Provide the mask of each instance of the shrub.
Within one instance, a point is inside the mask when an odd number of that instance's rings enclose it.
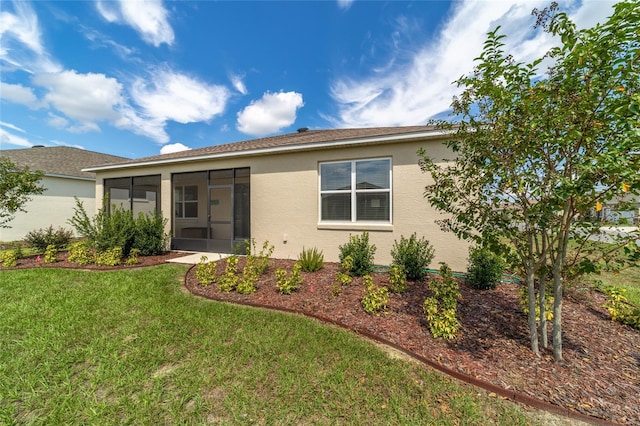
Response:
[[[352,256],[348,255],[343,259],[341,261],[341,270],[336,273],[335,278],[337,284],[341,286],[350,285],[352,281],[352,277],[349,273],[353,267],[353,260]]]
[[[301,262],[296,262],[293,267],[291,275],[288,278],[286,270],[280,268],[276,270],[276,285],[278,289],[281,294],[291,294],[299,288],[302,283],[302,279],[300,274],[302,267]]]
[[[132,248],[138,249],[141,255],[145,256],[149,256],[162,254],[165,250],[167,241],[169,237],[164,231],[167,220],[162,217],[157,211],[152,214],[146,214],[141,212],[138,216],[134,223],[135,231],[133,242],[131,244]]]
[[[256,292],[256,285],[260,275],[258,270],[256,266],[249,265],[247,264],[243,270],[242,278],[238,278],[236,286],[236,292],[243,294],[250,294]]]
[[[340,262],[343,263],[343,260],[350,256],[352,260],[351,268],[345,272],[353,276],[363,276],[372,273],[374,269],[374,257],[376,249],[375,245],[369,243],[369,235],[366,231],[360,236],[356,236],[350,235],[349,242],[338,247],[340,251],[339,256]]]
[[[238,257],[233,255],[226,258],[226,265],[225,272],[218,279],[218,284],[220,291],[226,292],[230,292],[236,289],[239,279],[237,275],[237,271]]]
[[[56,249],[60,250],[68,246],[73,236],[73,231],[65,229],[61,227],[55,230],[51,224],[48,228],[44,229],[34,230],[27,233],[23,240],[30,246],[36,248],[39,252],[44,252],[48,246],[53,245]]]
[[[115,247],[120,247],[124,256],[128,256],[132,248],[137,248],[142,255],[157,255],[164,251],[168,235],[163,232],[167,221],[158,213],[150,215],[141,212],[136,220],[131,211],[112,206],[111,210],[107,212],[107,198],[104,202],[103,206],[93,218],[89,217],[83,206],[82,202],[76,198],[76,205],[73,216],[69,221],[79,235],[87,239],[91,245],[98,251],[105,251]]]
[[[0,254],[0,260],[2,264],[3,267],[13,267],[17,266],[18,255],[16,251],[14,250],[8,250]]]
[[[402,235],[399,242],[395,240],[391,253],[393,263],[402,267],[406,275],[407,279],[414,281],[423,281],[426,276],[428,267],[434,256],[434,249],[426,238],[418,239],[415,232],[407,239]]]
[[[95,259],[94,251],[88,241],[82,241],[72,244],[69,248],[69,255],[68,260],[73,263],[76,263],[80,265],[85,265],[93,263]]]
[[[369,314],[375,314],[385,310],[387,307],[390,300],[389,289],[385,286],[376,286],[373,281],[371,275],[364,275],[364,284],[365,294],[361,300],[361,304],[365,312]]]
[[[630,326],[636,329],[640,330],[640,308],[629,303],[625,295],[626,293],[626,289],[613,286],[602,287],[603,292],[607,297],[607,302],[603,305],[609,312],[613,320]]]
[[[126,265],[129,266],[135,265],[139,263],[139,262],[138,258],[140,254],[140,250],[135,248],[132,248],[125,262]]]
[[[314,272],[319,270],[323,268],[324,264],[324,257],[323,252],[314,247],[311,249],[307,249],[303,248],[302,252],[298,255],[298,261],[301,265],[302,270],[306,272]]]
[[[214,282],[216,278],[216,263],[208,260],[207,256],[202,256],[199,263],[196,265],[195,272],[195,276],[201,286],[207,286]]]
[[[406,277],[403,268],[399,265],[393,264],[389,270],[389,278],[390,290],[395,293],[403,293],[407,291],[408,287]]]
[[[57,257],[58,251],[55,245],[51,244],[50,245],[46,247],[44,254],[44,263],[54,263],[57,261]]]
[[[486,248],[476,247],[470,248],[469,263],[467,270],[467,282],[471,287],[482,290],[485,289],[494,289],[500,281],[505,268],[505,261],[498,255]]]
[[[425,299],[423,306],[423,310],[429,325],[430,331],[433,337],[437,338],[454,339],[459,329],[460,324],[456,316],[457,305],[457,301],[460,296],[458,284],[451,270],[446,263],[442,263],[441,266],[438,279],[431,280],[429,285],[435,296]]]
[[[545,295],[545,317],[547,321],[551,321],[553,318],[553,308],[554,300],[552,288],[546,288]],[[521,286],[518,290],[520,296],[519,299],[519,305],[524,315],[528,317],[529,313],[528,294],[528,290],[526,286]],[[535,291],[535,298],[536,302],[535,306],[536,316],[536,320],[540,322],[540,305],[538,301],[539,297],[539,292],[537,288]],[[552,287],[549,284],[548,287]]]
[[[96,252],[95,261],[96,265],[103,266],[115,266],[120,265],[123,256],[123,252],[121,247],[113,247],[103,251]]]
[[[246,257],[246,264],[245,269],[248,267],[254,270],[258,277],[263,274],[268,270],[270,258],[274,250],[274,246],[270,245],[268,241],[264,241],[261,251],[257,252],[255,240],[251,240],[251,242],[247,240],[245,243]]]

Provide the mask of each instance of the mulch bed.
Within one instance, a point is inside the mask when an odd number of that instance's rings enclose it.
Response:
[[[362,278],[355,279],[351,285],[343,287],[340,295],[333,295],[334,277],[340,265],[326,262],[323,270],[313,273],[303,273],[303,286],[292,295],[280,295],[275,285],[275,268],[285,268],[290,272],[295,261],[276,259],[258,284],[258,291],[249,295],[220,292],[215,284],[204,287],[197,282],[194,267],[186,274],[185,285],[192,293],[216,300],[273,307],[310,314],[379,337],[421,357],[476,379],[580,413],[621,424],[640,424],[640,332],[629,327],[612,321],[607,311],[600,306],[606,301],[600,293],[584,289],[569,289],[563,304],[563,328],[564,362],[555,363],[550,349],[543,349],[540,359],[530,351],[527,319],[519,308],[518,283],[502,283],[494,290],[474,290],[460,281],[461,298],[458,307],[461,329],[455,341],[446,341],[431,337],[422,309],[423,300],[432,294],[426,284],[410,283],[408,293],[392,295],[388,313],[377,316],[365,314],[359,303],[363,295]],[[374,274],[374,283],[387,285],[387,273]],[[223,273],[225,261],[217,264],[219,274]]]
[[[17,266],[11,268],[7,268],[0,266],[0,270],[9,269],[44,268],[63,268],[78,269],[101,270],[108,270],[152,266],[164,263],[168,260],[175,258],[187,256],[187,253],[173,251],[169,251],[157,256],[139,256],[137,265],[121,265],[114,267],[104,266],[100,266],[93,264],[85,265],[81,265],[74,263],[68,261],[69,252],[58,252],[56,263],[45,263],[42,256],[28,256],[17,260]]]
[[[275,268],[285,268],[291,272],[294,260],[273,259],[266,274],[261,277],[256,292],[249,295],[220,292],[216,285],[200,286],[195,276],[195,267],[189,270],[185,278],[185,285],[194,294],[217,300],[243,304],[251,304],[290,310],[327,319],[353,330],[376,336],[423,358],[481,381],[596,418],[623,424],[640,424],[640,332],[629,327],[612,321],[607,311],[601,307],[605,300],[601,294],[587,289],[568,289],[563,304],[563,326],[564,362],[554,363],[550,349],[543,349],[540,359],[530,351],[527,322],[518,305],[518,284],[502,283],[494,290],[474,290],[460,281],[461,298],[458,307],[461,329],[456,339],[448,341],[431,337],[422,309],[423,300],[431,295],[427,284],[411,283],[405,294],[392,294],[387,314],[367,315],[359,305],[363,294],[362,279],[357,277],[351,285],[342,287],[341,295],[332,295],[338,264],[328,262],[320,272],[303,273],[303,285],[292,295],[280,295],[275,285]],[[51,264],[36,261],[36,257],[22,258],[14,269],[40,267],[80,267],[67,261],[67,253],[59,253],[58,262]],[[140,257],[138,266],[151,266],[186,253],[168,252],[159,256]],[[373,274],[376,284],[387,285],[387,274]],[[106,270],[131,267],[102,267],[88,265],[80,268]],[[217,264],[219,275],[225,269],[223,260]],[[244,259],[240,259],[240,270]]]

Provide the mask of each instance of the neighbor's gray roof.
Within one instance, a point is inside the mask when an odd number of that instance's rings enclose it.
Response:
[[[46,175],[50,175],[91,179],[95,179],[95,173],[86,171],[82,171],[82,169],[92,165],[120,162],[128,159],[127,158],[100,153],[66,146],[50,147],[37,146],[31,148],[4,150],[0,150],[0,157],[5,157],[18,166],[23,167],[27,167],[32,170],[40,170]]]
[[[391,140],[400,136],[418,135],[427,132],[440,133],[434,126],[408,126],[404,127],[388,127],[366,128],[319,130],[309,130],[270,137],[249,140],[160,155],[118,162],[110,165],[105,164],[88,167],[88,170],[100,170],[124,168],[161,162],[170,162],[196,160],[204,157],[209,158],[236,154],[240,155],[251,153],[265,153],[271,150],[297,150],[321,148],[323,144],[340,142],[358,144],[368,141],[372,143],[381,143],[386,139]]]

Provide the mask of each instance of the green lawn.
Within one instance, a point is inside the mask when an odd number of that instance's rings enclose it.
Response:
[[[590,277],[591,281],[601,280],[604,285],[621,287],[626,289],[626,293],[625,295],[630,302],[637,306],[640,306],[640,267],[634,267],[632,268],[624,269],[617,274],[609,273],[602,273],[599,275]]]
[[[0,343],[0,424],[229,424],[372,424],[435,424],[532,424],[538,419],[510,402],[493,398],[478,389],[458,383],[419,364],[393,359],[373,345],[346,331],[298,316],[201,300],[182,290],[179,281],[186,269],[181,266],[165,265],[151,268],[106,272],[47,269],[0,271]]]

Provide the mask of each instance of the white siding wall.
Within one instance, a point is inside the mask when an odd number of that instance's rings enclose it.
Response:
[[[96,210],[95,181],[44,176],[41,183],[47,190],[41,195],[33,196],[31,201],[25,205],[26,212],[18,212],[9,224],[12,228],[0,229],[0,240],[4,242],[22,240],[26,234],[30,231],[48,227],[52,224],[55,229],[59,227],[73,229],[67,222],[73,215],[75,204],[74,195],[82,201],[87,212],[91,214]]]

